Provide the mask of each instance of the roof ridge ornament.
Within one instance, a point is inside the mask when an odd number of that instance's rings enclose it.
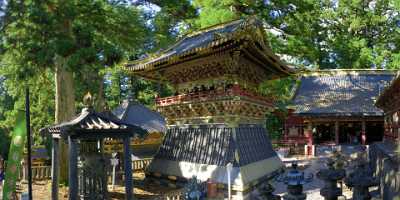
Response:
[[[93,109],[94,102],[94,98],[92,96],[90,92],[88,92],[84,95],[83,100],[84,107],[82,111],[88,111]]]

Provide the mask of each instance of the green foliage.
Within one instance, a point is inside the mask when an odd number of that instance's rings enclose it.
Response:
[[[246,15],[255,15],[264,20],[269,31],[268,38],[274,52],[287,55],[293,58],[289,61],[296,65],[318,68],[394,68],[399,65],[398,58],[400,36],[399,32],[400,10],[397,1],[384,0],[380,1],[369,1],[349,0],[341,1],[319,0],[272,0],[268,1],[246,0],[225,0],[221,1],[203,0],[195,0],[194,4],[200,11],[199,18],[192,23],[202,26],[200,27],[211,25]]]
[[[141,78],[126,75],[119,66],[128,59],[138,59],[146,53],[165,48],[175,42],[178,37],[186,32],[246,16],[255,15],[264,20],[269,44],[274,52],[281,54],[293,65],[312,68],[399,68],[400,64],[400,13],[400,2],[395,0],[368,1],[352,0],[335,1],[327,0],[192,0],[141,0],[135,1],[109,0],[58,0],[28,1],[10,0],[5,4],[0,0],[0,26],[0,139],[8,135],[14,124],[17,110],[24,109],[24,87],[29,84],[31,90],[32,122],[36,143],[44,143],[38,133],[38,129],[54,122],[55,91],[54,70],[57,55],[66,60],[66,67],[74,74],[76,102],[80,102],[83,94],[90,91],[98,101],[105,100],[112,109],[124,99],[131,97],[153,108],[155,95],[164,96],[172,94],[172,89],[168,86],[146,81]],[[279,109],[284,114],[285,107],[292,95],[292,89],[296,82],[293,76],[292,78],[264,82],[259,89],[262,94],[276,97]],[[282,125],[281,119],[269,114],[267,124],[272,135],[278,135]],[[6,140],[0,140],[2,146]]]
[[[24,89],[28,84],[31,90],[31,100],[32,126],[35,137],[35,143],[43,143],[42,139],[38,134],[38,129],[54,123],[55,91],[54,78],[54,67],[57,61],[56,56],[62,56],[66,62],[66,69],[74,72],[77,102],[88,91],[93,92],[98,99],[103,98],[102,92],[104,79],[99,72],[105,68],[109,68],[124,60],[129,56],[140,52],[143,43],[146,39],[148,31],[141,11],[135,7],[103,0],[81,1],[76,0],[60,1],[47,1],[9,1],[4,10],[1,26],[0,61],[1,66],[0,73],[5,79],[2,84],[7,90],[9,97],[7,103],[13,106],[3,106],[5,110],[0,117],[2,128],[8,132],[13,125],[17,111],[24,108]]]
[[[235,0],[223,0],[219,1],[209,0],[195,0],[194,2],[193,0],[193,5],[200,10],[200,13],[198,18],[194,22],[196,26],[202,28],[221,23],[235,19],[239,17],[239,15],[233,11],[234,7],[233,7],[236,2]]]
[[[200,12],[199,17],[190,22],[197,27],[203,27],[250,15],[255,15],[264,20],[268,39],[271,47],[274,52],[285,56],[288,62],[298,67],[305,67],[317,69],[338,68],[399,68],[400,64],[399,52],[400,48],[400,4],[395,0],[370,1],[350,0],[337,1],[325,0],[224,0],[220,1],[204,0],[194,0],[193,4]],[[280,107],[285,107],[291,97],[291,91],[296,82],[290,78],[263,83],[259,88],[260,92],[268,96],[276,96]],[[272,135],[279,133],[283,123],[280,118],[268,115],[267,126]]]

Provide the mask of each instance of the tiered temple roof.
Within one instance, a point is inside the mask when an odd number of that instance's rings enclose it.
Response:
[[[395,75],[394,71],[386,70],[325,70],[306,74],[301,77],[301,82],[294,96],[292,103],[295,109],[294,114],[305,116],[325,116],[329,117],[352,116],[356,116],[360,117],[367,116],[383,116],[383,111],[374,105],[379,95],[390,82]]]
[[[283,164],[273,149],[265,129],[265,114],[272,111],[274,107],[273,99],[261,96],[258,91],[259,84],[267,80],[288,76],[292,71],[273,53],[265,40],[266,36],[262,22],[255,18],[251,17],[210,27],[185,36],[170,48],[147,58],[134,62],[130,62],[125,66],[128,72],[148,79],[167,82],[173,86],[176,92],[174,96],[156,99],[158,111],[167,119],[168,127],[163,143],[154,159],[146,170],[147,176],[162,177],[172,180],[186,179],[196,176],[200,180],[227,184],[226,165],[232,162],[233,168],[231,173],[233,189],[240,200],[249,194],[255,186],[274,175],[282,168]]]
[[[227,58],[234,59],[235,55],[242,54],[252,62],[260,67],[262,73],[265,79],[268,79],[286,76],[292,72],[271,50],[265,40],[265,35],[261,21],[254,18],[247,18],[213,26],[187,35],[180,39],[177,43],[166,50],[160,52],[141,60],[130,62],[126,65],[127,71],[133,72],[149,79],[169,81],[173,83],[178,81],[172,79],[185,77],[175,77],[170,75],[170,68],[174,68],[175,74],[187,75],[188,69],[185,68],[191,60],[207,57],[217,61],[222,58]],[[223,52],[232,52],[227,56],[222,56]],[[212,68],[224,67],[216,63]],[[185,62],[185,66],[179,64]],[[250,71],[251,66],[247,66]],[[198,72],[202,72],[199,67]],[[214,69],[217,74],[218,70]],[[213,55],[217,57],[209,57]],[[205,70],[203,73],[207,73]]]

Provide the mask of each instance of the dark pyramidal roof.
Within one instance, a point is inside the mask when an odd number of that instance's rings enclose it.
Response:
[[[383,116],[383,111],[375,106],[375,102],[379,95],[395,76],[394,71],[386,70],[325,70],[306,74],[301,77],[301,82],[296,92],[292,102],[295,109],[294,113],[299,115],[308,116]]]
[[[205,124],[193,126],[177,126],[169,128],[162,144],[152,162],[146,169],[146,174],[157,173],[162,175],[182,177],[188,179],[195,175],[200,180],[205,181],[210,180],[217,183],[227,183],[227,178],[226,165],[230,163],[234,164],[231,173],[231,182],[234,187],[245,189],[246,185],[271,178],[282,169],[283,165],[273,148],[268,137],[265,129],[260,125],[244,125],[234,128],[221,124]]]
[[[255,127],[246,126],[242,126],[235,128],[236,136],[235,140],[233,136],[233,128],[229,128],[223,125],[210,126],[202,125],[200,129],[191,127],[183,128],[182,127],[169,129],[164,141],[155,157],[158,159],[166,159],[174,161],[182,161],[220,166],[226,166],[229,162],[238,167],[262,160],[267,159],[276,155],[265,131],[260,125],[252,125]],[[235,150],[238,153],[235,158]]]
[[[158,113],[151,110],[145,106],[135,101],[124,100],[117,108],[113,110],[113,114],[124,123],[140,127],[148,131],[149,133],[154,132],[166,132],[166,123],[164,118]]]

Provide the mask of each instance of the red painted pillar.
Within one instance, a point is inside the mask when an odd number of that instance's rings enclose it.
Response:
[[[361,141],[364,146],[366,143],[366,138],[367,140],[366,135],[366,123],[364,119],[362,122],[362,124],[361,137]]]
[[[307,126],[306,133],[305,131],[305,135],[307,138],[307,155],[313,155],[313,139],[312,128],[312,124],[310,121]]]

